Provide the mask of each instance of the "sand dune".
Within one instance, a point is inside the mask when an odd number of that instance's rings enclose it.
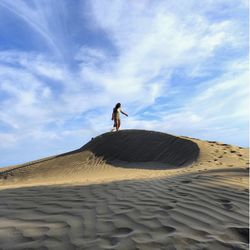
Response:
[[[133,131],[108,133],[96,138],[78,150],[61,155],[40,160],[30,163],[3,169],[0,175],[0,249],[137,249],[244,249],[248,249],[248,215],[249,211],[248,202],[248,149],[238,147],[217,142],[207,142],[185,137],[178,137],[150,131]]]
[[[178,167],[190,164],[196,160],[199,154],[199,148],[196,143],[186,139],[163,133],[150,131],[136,130],[124,130],[117,133],[107,133],[100,136],[91,141],[81,148],[80,150],[86,151],[90,151],[96,155],[103,158],[107,162],[114,165],[114,162],[119,161],[130,163],[138,163],[153,162],[156,163],[151,165],[154,170],[157,163],[164,163],[164,169],[172,167]]]
[[[107,176],[112,175],[136,174],[136,171],[127,170],[124,168],[147,169],[152,169],[154,170],[175,168],[188,165],[195,161],[199,154],[199,148],[196,143],[186,139],[158,132],[138,130],[124,130],[117,133],[107,133],[99,136],[92,140],[80,149],[56,156],[43,159],[33,162],[5,169],[1,172],[0,179],[0,183],[7,184],[29,184],[34,182],[45,183],[80,181],[84,180],[88,177],[96,177],[98,173],[107,172]],[[114,169],[115,166],[120,168]]]

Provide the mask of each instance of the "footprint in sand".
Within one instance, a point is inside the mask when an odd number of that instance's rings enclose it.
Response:
[[[228,209],[232,209],[233,207],[233,205],[232,205],[230,200],[226,199],[220,199],[217,201],[221,202],[221,204],[224,208]]]
[[[165,210],[170,210],[174,209],[174,207],[166,205],[160,207]]]
[[[182,192],[178,192],[176,193],[182,196],[185,196],[183,197],[190,195],[187,193]]]
[[[218,201],[225,203],[230,203],[231,201],[227,199],[218,199]]]
[[[233,206],[229,203],[225,203],[223,204],[222,202],[222,204],[225,208],[230,210],[230,208],[231,210]]]
[[[190,180],[185,180],[181,181],[181,183],[186,183],[184,184],[192,183],[192,181]]]
[[[175,232],[177,230],[173,227],[167,226],[164,225],[159,228],[154,230],[154,233],[165,233],[163,234]]]
[[[123,237],[126,236],[133,231],[132,229],[124,227],[120,228],[115,229],[114,234],[113,232],[113,236],[119,237]]]
[[[129,235],[133,230],[129,228],[123,227],[122,228],[118,228],[114,230],[112,235],[113,235],[110,239],[110,244],[113,246],[117,245],[121,240],[123,238]]]

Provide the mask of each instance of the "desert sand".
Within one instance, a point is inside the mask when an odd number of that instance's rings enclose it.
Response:
[[[124,130],[113,133],[107,133],[95,138],[78,150],[20,165],[0,169],[0,249],[68,249],[124,249],[128,250],[139,249],[165,249],[169,250],[204,249],[220,250],[229,249],[248,249],[249,245],[249,188],[249,149],[212,141],[204,141],[192,138],[170,135],[151,131],[133,130]]]

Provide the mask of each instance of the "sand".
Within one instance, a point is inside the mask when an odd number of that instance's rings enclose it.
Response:
[[[184,137],[173,138],[171,135],[157,134],[151,131],[124,131],[120,134],[110,133],[95,139],[81,149],[58,156],[52,157],[21,165],[3,169],[0,175],[0,249],[129,249],[219,249],[248,249],[249,217],[248,183],[249,166],[248,149],[216,142],[210,142]],[[161,152],[170,145],[163,145],[169,141],[188,144],[188,151],[184,146],[182,151],[187,152],[183,157],[188,157],[182,162],[172,153],[165,159],[166,153],[159,156],[158,144],[162,147]],[[103,136],[120,136],[125,140],[122,157],[126,155],[130,157],[128,161],[115,153],[116,157],[111,154],[116,149],[109,150],[113,145],[103,147]],[[133,142],[138,143],[138,139],[151,156],[147,162],[137,161],[138,157],[133,158],[133,154],[128,149]],[[168,165],[166,161],[171,157],[178,160]],[[155,141],[154,145],[147,147],[152,141],[152,135]],[[132,147],[132,152],[138,153]],[[180,144],[177,150],[184,145]],[[112,142],[106,141],[105,145]]]

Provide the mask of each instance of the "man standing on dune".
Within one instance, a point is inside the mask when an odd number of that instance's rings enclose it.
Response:
[[[113,110],[112,116],[111,120],[114,120],[113,130],[112,128],[111,132],[116,131],[118,131],[120,127],[121,122],[120,121],[120,113],[125,114],[123,115],[128,116],[128,114],[127,114],[121,110],[121,103],[117,103]]]

